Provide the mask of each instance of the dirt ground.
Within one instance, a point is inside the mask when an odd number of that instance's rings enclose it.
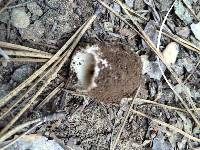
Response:
[[[81,39],[81,42],[89,42],[93,39],[99,41],[114,42],[121,43],[130,47],[130,51],[134,52],[140,56],[143,63],[143,80],[141,91],[139,97],[154,102],[179,108],[184,108],[180,101],[170,88],[162,76],[157,62],[156,55],[140,36],[127,25],[101,5],[95,0],[14,0],[0,15],[0,41],[21,45],[34,48],[54,54],[59,50],[62,46],[89,17],[93,14],[98,6],[103,14],[94,21],[92,26]],[[19,119],[15,125],[18,125],[28,120],[58,112],[65,112],[67,116],[62,120],[44,123],[36,128],[31,133],[39,134],[44,136],[59,143],[63,149],[86,150],[105,150],[109,149],[121,127],[131,101],[122,100],[120,104],[113,104],[105,103],[83,95],[77,95],[69,91],[73,91],[69,68],[69,62],[66,62],[64,66],[59,73],[58,77],[52,82],[38,98],[37,101],[40,102],[54,89],[64,82],[64,84],[58,93],[46,104],[42,108],[34,107],[28,111]],[[182,150],[200,148],[200,142],[193,141],[169,128],[140,115],[131,112],[126,123],[119,140],[116,149],[121,149],[132,150],[136,149],[169,150],[177,149]],[[161,63],[161,67],[164,71],[169,81],[186,102],[190,108],[200,106],[200,67],[196,66],[199,61],[199,52],[195,52],[178,43],[178,55],[175,63],[171,67],[185,86],[179,86],[165,65]],[[200,48],[200,17],[200,0],[188,0],[185,5],[182,0],[177,0],[165,24],[164,28],[167,33],[173,34],[189,41]],[[156,45],[158,34],[155,29],[159,29],[164,18],[173,3],[173,0],[124,0],[123,2],[141,16],[134,15],[134,18]],[[174,126],[195,137],[200,139],[200,132],[199,128],[189,113],[168,108],[148,103],[140,102],[134,105],[134,109]],[[43,65],[43,63],[35,62],[8,62],[6,66],[0,64],[0,99],[7,95],[10,91],[16,87]],[[5,127],[13,117],[35,93],[34,89],[17,108],[14,108],[10,114],[0,121],[0,128]],[[124,17],[128,18],[120,6],[112,0],[104,0],[107,4]],[[174,42],[174,40],[162,35],[160,48],[162,52],[170,42]],[[196,18],[187,7],[188,4],[196,15]],[[188,94],[193,103],[186,101]],[[8,107],[2,107],[1,113],[5,111]],[[130,83],[131,81],[121,85],[126,89],[126,84]],[[113,55],[112,61],[118,56]],[[124,60],[118,58],[119,62]],[[185,92],[187,88],[189,94]],[[198,113],[195,117],[199,118]],[[22,131],[15,135],[19,135]]]

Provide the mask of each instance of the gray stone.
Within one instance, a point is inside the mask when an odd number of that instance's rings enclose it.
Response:
[[[0,13],[0,22],[2,22],[7,24],[9,19],[10,18],[9,13],[8,11],[2,11],[4,12]]]
[[[35,24],[32,24],[28,27],[30,28],[20,29],[19,33],[20,32],[22,38],[28,40],[32,40],[36,42],[42,41],[41,40],[42,36],[44,35],[45,29],[44,25],[41,23],[42,22],[38,20],[33,23]]]
[[[189,27],[185,26],[187,27],[176,27],[175,30],[178,36],[179,35],[180,37],[187,38],[188,38],[190,34],[190,31]]]
[[[25,135],[21,138],[14,144],[10,146],[7,150],[28,150],[26,149],[31,150],[64,150],[58,143],[53,140],[48,140],[46,137],[34,134],[29,134],[31,135]]]
[[[26,28],[28,27],[30,23],[30,19],[28,15],[26,13],[24,8],[15,8],[14,10],[13,8],[11,15],[11,19],[12,25],[16,27],[17,28]]]
[[[125,2],[127,5],[128,6],[131,8],[132,8],[134,4],[134,0],[125,0]]]
[[[36,2],[31,2],[33,3],[29,3],[28,2],[27,7],[32,14],[37,16],[41,16],[43,13],[42,9],[41,8]]]
[[[194,24],[191,24],[191,29],[196,38],[200,41],[200,22],[196,24],[192,23]]]
[[[16,82],[21,83],[22,82],[30,76],[33,72],[33,70],[30,65],[24,65],[15,70],[13,74],[12,75],[11,79]]]
[[[141,59],[143,64],[143,68],[142,73],[145,74],[149,75],[149,77],[157,80],[160,80],[162,76],[162,73],[161,72],[157,61],[152,61],[154,62],[149,61],[146,55],[142,55],[144,56],[141,56]],[[164,72],[166,68],[166,66],[160,61],[161,68],[163,71]]]
[[[174,5],[175,9],[175,14],[187,25],[191,23],[192,23],[193,19],[191,15],[190,14],[190,13],[186,7],[185,9],[183,2],[182,4],[181,0],[176,0],[175,7]],[[192,3],[192,1],[190,0],[188,1],[188,5],[191,5]]]

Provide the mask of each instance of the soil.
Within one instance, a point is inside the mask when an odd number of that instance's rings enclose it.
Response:
[[[99,75],[95,80],[96,85],[97,83],[97,88],[94,88],[88,92],[88,95],[100,101],[107,103],[117,103],[119,104],[122,98],[125,98],[132,97],[134,92],[135,92],[141,83],[142,79],[141,75],[142,67],[142,63],[139,56],[132,52],[131,52],[130,48],[128,48],[123,45],[118,44],[114,43],[101,43],[97,45],[100,49],[101,54],[102,52],[102,59],[107,61],[109,67],[105,68],[100,71]],[[98,67],[102,68],[101,66]],[[103,64],[98,64],[101,65]]]
[[[97,81],[99,88],[94,89],[87,95],[77,92],[71,83],[72,79],[72,75],[70,71],[69,62],[64,65],[58,75],[37,99],[37,104],[30,109],[17,121],[12,128],[18,125],[33,119],[59,112],[65,112],[65,119],[61,120],[43,123],[29,133],[34,134],[39,134],[60,144],[64,149],[87,150],[108,150],[116,138],[130,105],[130,101],[124,100],[120,102],[120,98],[132,96],[142,80],[143,87],[140,92],[140,98],[146,99],[154,102],[179,108],[184,108],[179,100],[174,94],[163,78],[158,66],[155,55],[139,35],[118,18],[108,11],[95,0],[40,0],[36,1],[22,0],[11,0],[11,2],[4,11],[0,13],[0,41],[4,41],[38,49],[44,51],[55,54],[74,33],[95,11],[98,5],[102,14],[94,22],[92,26],[81,39],[80,43],[90,43],[92,38],[100,43],[105,42],[108,44],[100,45],[103,55],[113,66],[113,70],[103,70]],[[130,113],[130,114],[118,142],[116,149],[138,150],[139,149],[144,150],[148,149],[157,150],[171,150],[176,149],[185,150],[199,148],[200,143],[192,141],[170,129],[141,116],[136,114]],[[186,102],[186,97],[190,96],[196,107],[200,108],[200,67],[196,66],[199,60],[199,53],[193,51],[180,45],[176,62],[171,66],[185,86],[179,86],[173,77],[166,68],[164,64],[161,65],[169,81]],[[159,29],[166,14],[173,2],[172,0],[125,0],[124,2],[141,16],[134,16],[135,21],[140,25],[155,44],[157,35],[156,29]],[[198,21],[186,7],[181,0],[177,0],[175,7],[170,13],[164,27],[167,32],[179,36],[200,48],[200,42],[198,37],[200,30]],[[199,128],[188,113],[173,110],[149,103],[140,102],[134,105],[134,109],[174,126],[198,138],[200,137]],[[29,62],[24,62],[8,62],[6,67],[0,64],[0,98],[2,98],[15,88],[45,63]],[[25,105],[35,94],[38,87],[28,93],[24,100],[4,118],[0,120],[0,129],[4,128],[9,122]],[[65,84],[53,98],[41,108],[37,107],[52,91],[62,83]],[[200,18],[200,6],[198,0],[189,0],[188,4],[197,16]],[[117,12],[130,21],[118,4],[111,0],[104,1]],[[1,108],[0,114],[6,111],[10,105],[15,103],[18,97],[24,93],[26,88],[12,99],[9,104]],[[170,42],[174,42],[172,39],[162,36],[160,48],[162,52]],[[139,57],[146,58],[142,60],[146,67],[146,71],[143,65],[143,73],[141,78],[141,66]],[[28,128],[16,133],[12,138],[24,133]],[[0,0],[0,9],[4,5],[7,0]],[[23,16],[20,20],[15,18],[14,15]],[[185,94],[185,88],[191,93]],[[188,107],[192,108],[192,104],[188,103]],[[115,81],[113,77],[119,77]]]

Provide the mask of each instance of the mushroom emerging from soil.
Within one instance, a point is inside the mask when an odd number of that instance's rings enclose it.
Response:
[[[142,64],[139,56],[134,53],[130,51],[130,49],[123,45],[114,43],[110,44],[106,43],[97,43],[92,45],[88,44],[84,47],[77,47],[74,54],[72,58],[71,65],[70,67],[73,73],[76,77],[79,90],[83,90],[87,92],[87,95],[98,100],[98,101],[102,101],[106,103],[120,103],[121,99],[126,97],[133,96],[135,92],[139,86],[141,81]]]

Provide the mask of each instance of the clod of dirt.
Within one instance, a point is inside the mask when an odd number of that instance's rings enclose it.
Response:
[[[187,25],[191,23],[192,23],[193,19],[192,16],[191,16],[189,11],[188,10],[181,1],[182,0],[176,0],[175,7],[174,5],[175,9],[175,14]],[[188,5],[192,7],[191,4],[192,6],[192,0],[187,0],[189,1],[184,1],[188,3]]]
[[[12,78],[13,81],[20,83],[29,77],[33,72],[33,70],[30,65],[24,65],[22,66],[14,71],[14,72],[11,78]]]
[[[200,41],[200,22],[196,24],[192,23],[194,24],[191,24],[191,29],[196,38]]]
[[[15,8],[14,10],[13,8],[11,15],[11,19],[12,25],[16,27],[17,28],[26,28],[28,27],[30,23],[30,19],[28,15],[26,14],[25,9],[26,8]]]
[[[36,42],[37,42],[41,41],[43,34],[44,36],[45,29],[44,25],[41,23],[42,22],[38,20],[33,23],[35,24],[31,24],[28,28],[22,29],[19,30],[20,33],[22,38],[28,40],[32,40]]]
[[[7,149],[8,150],[64,150],[58,143],[53,140],[48,140],[46,137],[35,134],[31,134],[29,135],[25,135],[19,140],[14,144]]]
[[[41,8],[36,2],[31,2],[33,3],[29,3],[28,2],[27,7],[32,14],[37,16],[41,16],[43,13],[42,9]]]
[[[122,45],[118,44],[112,44],[98,43],[98,44],[86,47],[87,48],[78,47],[75,54],[72,59],[71,65],[71,69],[75,74],[78,80],[78,84],[81,90],[86,90],[89,96],[101,101],[108,103],[119,103],[122,98],[132,96],[139,86],[141,82],[141,70],[142,70],[140,58],[135,54],[131,52],[128,48]]]
[[[172,42],[170,43],[169,43],[163,52],[163,56],[165,60],[169,65],[174,64],[175,64],[179,51],[179,46],[176,42]]]

